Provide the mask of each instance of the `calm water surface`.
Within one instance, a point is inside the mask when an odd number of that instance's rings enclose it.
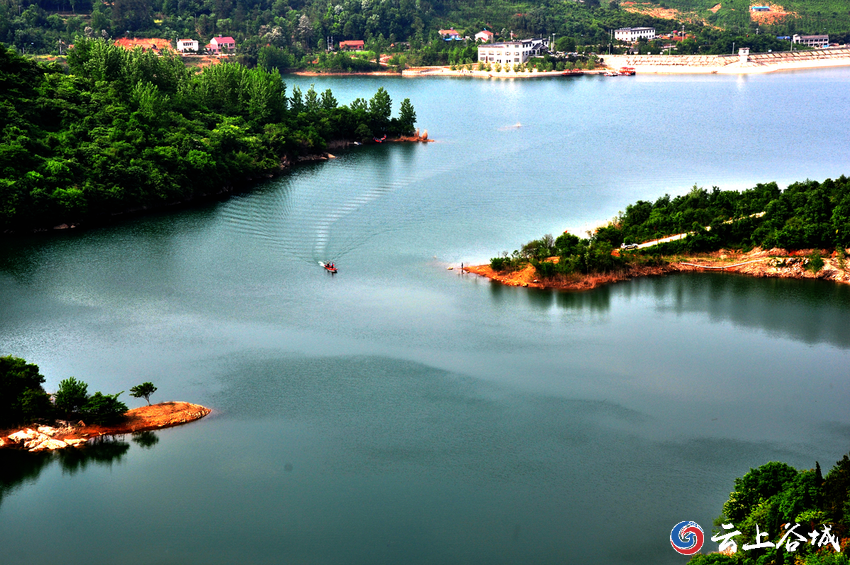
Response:
[[[149,379],[159,387],[153,400],[184,399],[215,408],[214,415],[191,425],[101,445],[87,452],[38,457],[0,453],[0,517],[3,564],[198,563],[684,563],[669,546],[669,530],[680,520],[696,520],[708,532],[737,476],[772,459],[811,469],[817,459],[826,470],[850,448],[848,364],[850,288],[808,281],[762,280],[707,274],[636,280],[577,295],[507,288],[445,269],[460,262],[479,262],[547,232],[578,231],[605,221],[634,200],[687,192],[693,184],[730,188],[841,175],[850,159],[845,119],[850,71],[825,71],[757,77],[657,77],[524,81],[316,79],[345,102],[385,85],[396,103],[408,96],[436,144],[361,148],[262,185],[257,190],[205,208],[137,219],[103,229],[3,241],[0,253],[0,354],[19,355],[40,365],[50,391],[72,374],[104,392],[117,392]],[[333,278],[320,270],[317,260],[336,260],[341,273]]]

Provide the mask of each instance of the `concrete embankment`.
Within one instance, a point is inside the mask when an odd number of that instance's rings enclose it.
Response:
[[[638,74],[749,74],[843,66],[850,66],[850,47],[842,47],[813,50],[750,54],[744,61],[737,55],[604,55],[605,66],[615,70],[624,67],[633,67]]]

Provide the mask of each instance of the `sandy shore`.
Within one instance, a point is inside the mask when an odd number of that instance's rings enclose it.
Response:
[[[821,68],[850,66],[850,48],[843,47],[817,50],[751,54],[744,63],[735,55],[604,55],[605,66],[615,70],[624,67],[633,67],[637,74],[756,74]]]
[[[327,76],[400,76],[401,73],[394,71],[373,71],[357,72],[335,71],[293,71],[286,74],[298,76],[314,77]]]
[[[404,70],[401,74],[405,77],[450,77],[495,79],[504,78],[522,78],[520,79],[555,77],[570,76],[579,76],[583,74],[602,74],[606,69],[591,70],[583,70],[579,69],[571,71],[549,71],[543,72],[534,70],[529,72],[506,72],[470,70],[452,70],[448,67],[440,66],[432,67],[417,67]]]
[[[677,272],[712,271],[743,274],[756,277],[808,279],[817,279],[850,284],[850,265],[840,268],[837,258],[824,255],[824,267],[816,273],[807,270],[808,256],[812,250],[802,250],[791,253],[777,248],[765,251],[758,249],[746,254],[725,251],[684,257],[666,257],[665,264],[658,266],[630,266],[620,271],[602,274],[582,275],[561,275],[548,279],[537,279],[534,267],[529,264],[520,270],[511,272],[495,272],[488,265],[464,266],[464,271],[488,278],[505,285],[533,288],[580,291],[593,289],[599,286],[643,276],[660,275]],[[558,258],[549,258],[556,263]]]

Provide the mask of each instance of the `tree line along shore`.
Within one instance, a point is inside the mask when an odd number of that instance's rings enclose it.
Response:
[[[151,209],[245,186],[254,179],[273,176],[298,159],[323,153],[330,143],[344,141],[368,142],[386,136],[410,136],[414,131],[416,113],[408,98],[401,102],[399,116],[392,116],[392,99],[381,87],[370,100],[358,98],[346,106],[339,104],[331,91],[287,89],[278,72],[226,62],[193,73],[174,55],[126,50],[100,39],[80,41],[68,55],[68,67],[34,61],[0,45],[0,233],[23,231],[102,220],[129,211]]]
[[[695,186],[689,193],[673,198],[666,194],[654,202],[640,201],[630,205],[608,223],[582,237],[566,232],[555,238],[550,233],[491,259],[489,265],[469,266],[466,270],[506,284],[544,288],[589,289],[599,285],[639,276],[686,270],[716,269],[762,276],[827,279],[845,283],[850,282],[846,257],[850,246],[850,178],[842,177],[821,182],[810,180],[794,183],[782,190],[772,182],[741,191],[722,191],[717,186],[709,190]]]

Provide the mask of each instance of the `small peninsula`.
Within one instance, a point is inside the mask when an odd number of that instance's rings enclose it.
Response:
[[[161,429],[180,425],[197,420],[211,413],[211,409],[197,404],[169,401],[132,409],[125,413],[123,419],[106,424],[86,424],[82,421],[75,423],[67,423],[57,426],[29,426],[0,436],[0,448],[6,447],[22,449],[33,452],[49,450],[64,449],[70,447],[82,447],[100,437],[128,434]]]
[[[82,446],[101,437],[137,433],[179,425],[202,418],[211,412],[210,408],[186,402],[166,402],[150,405],[150,397],[158,389],[149,381],[130,388],[130,395],[136,398],[144,398],[149,405],[130,410],[117,398],[124,393],[106,394],[99,391],[89,395],[87,383],[72,377],[61,380],[57,391],[49,395],[42,386],[46,379],[41,373],[38,366],[23,359],[9,355],[0,357],[0,447],[14,448],[32,451],[54,450]]]
[[[673,198],[666,194],[654,202],[638,201],[584,238],[565,232],[556,238],[549,234],[527,243],[517,250],[492,258],[489,265],[465,266],[464,271],[484,276],[506,285],[567,290],[588,290],[601,285],[637,277],[685,271],[707,271],[734,272],[758,277],[807,278],[850,283],[847,260],[850,244],[850,179],[843,176],[834,180],[796,182],[781,191],[775,183],[759,184],[745,191],[722,191],[715,186],[711,191],[694,186],[689,193]]]
[[[722,250],[708,254],[665,256],[660,257],[657,265],[626,264],[621,270],[604,273],[575,274],[558,277],[540,278],[535,268],[529,263],[524,268],[514,271],[496,271],[489,265],[476,265],[464,266],[463,271],[485,277],[508,286],[575,291],[591,290],[603,285],[646,276],[656,276],[679,272],[710,271],[734,273],[763,278],[815,279],[850,284],[850,270],[840,267],[838,257],[824,257],[821,249],[823,267],[816,272],[807,268],[810,255],[816,250],[800,250],[793,253],[783,249],[762,250],[757,248],[748,253],[732,250]],[[559,257],[549,257],[545,261],[556,263]]]

